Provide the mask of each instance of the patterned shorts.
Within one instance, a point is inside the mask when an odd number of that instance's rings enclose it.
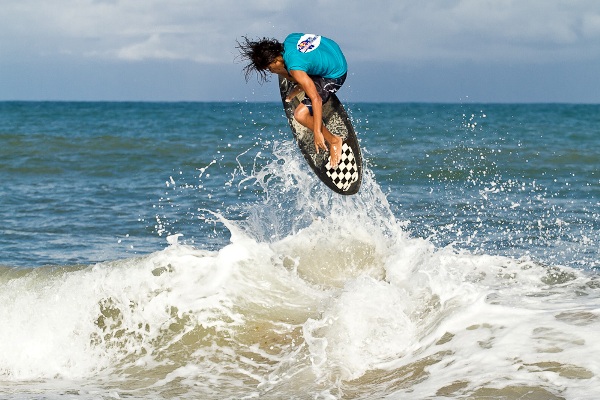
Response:
[[[317,91],[325,104],[329,100],[330,96],[338,91],[346,80],[347,74],[345,74],[338,78],[326,78],[318,76],[310,76],[314,83],[316,87]],[[306,105],[311,115],[313,114],[311,101],[309,97],[305,96],[301,103]]]

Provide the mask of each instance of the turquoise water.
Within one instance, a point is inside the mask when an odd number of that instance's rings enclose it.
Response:
[[[537,394],[538,398],[597,398],[600,369],[596,336],[600,323],[598,274],[600,234],[600,105],[544,104],[350,104],[348,108],[364,150],[366,178],[358,196],[336,196],[313,177],[296,148],[279,103],[120,103],[4,102],[0,104],[0,320],[0,394],[13,397],[70,398],[199,398],[407,398],[422,398]]]

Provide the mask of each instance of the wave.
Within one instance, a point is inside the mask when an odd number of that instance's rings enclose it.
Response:
[[[260,201],[238,206],[244,218],[233,220],[214,212],[205,212],[229,231],[230,243],[211,251],[181,243],[181,235],[168,236],[168,248],[145,256],[86,266],[0,270],[0,379],[4,393],[42,393],[55,399],[67,393],[79,398],[115,397],[146,398],[371,398],[497,396],[513,399],[531,392],[546,398],[582,398],[598,396],[597,332],[600,321],[598,276],[566,267],[543,265],[530,260],[470,253],[449,247],[439,248],[427,240],[408,235],[405,222],[396,220],[369,170],[358,196],[340,197],[321,190],[286,143],[274,145],[277,160],[248,174],[264,193]]]

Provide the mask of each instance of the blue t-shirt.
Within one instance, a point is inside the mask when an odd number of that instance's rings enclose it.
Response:
[[[332,40],[322,36],[311,34],[293,33],[288,35],[283,44],[284,48],[283,58],[288,71],[293,70],[300,70],[305,72],[309,75],[319,76],[334,79],[343,76],[347,71],[347,65],[346,60],[339,46]]]

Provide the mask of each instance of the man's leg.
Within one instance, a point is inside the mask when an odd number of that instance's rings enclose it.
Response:
[[[323,123],[322,131],[324,139],[329,144],[330,158],[331,156],[330,164],[332,168],[337,167],[341,157],[343,141],[341,137],[332,134]],[[298,122],[312,131],[314,124],[313,116],[310,113],[308,107],[301,102],[296,109],[294,115],[295,118]]]

